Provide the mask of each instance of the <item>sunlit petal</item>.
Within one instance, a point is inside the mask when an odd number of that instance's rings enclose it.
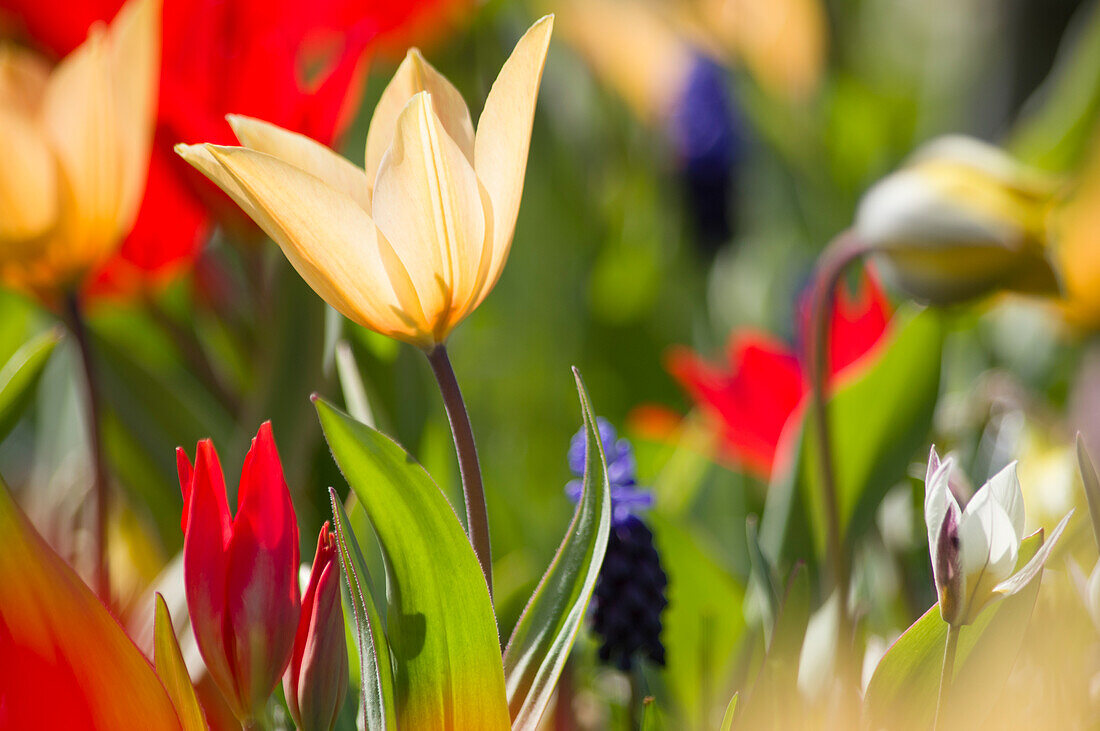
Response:
[[[43,234],[55,221],[58,214],[58,198],[56,169],[52,153],[42,136],[29,120],[20,114],[0,108],[0,169],[0,240],[8,247],[12,241],[20,241]]]
[[[488,281],[479,298],[479,304],[499,279],[509,252],[522,193],[536,101],[553,25],[553,15],[548,15],[536,22],[523,36],[502,68],[490,91],[478,124],[475,142],[475,168],[492,201],[494,219],[492,256]]]

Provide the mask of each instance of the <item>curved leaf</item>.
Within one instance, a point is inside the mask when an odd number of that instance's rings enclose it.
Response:
[[[383,623],[373,599],[375,593],[363,554],[356,539],[346,512],[334,489],[329,488],[334,527],[354,622],[360,666],[360,685],[363,728],[367,731],[379,731],[396,728],[396,714],[394,710],[394,685],[388,640],[383,629]]]
[[[903,634],[881,659],[867,688],[864,700],[864,728],[920,731],[929,728],[933,721],[948,627],[942,619],[937,604],[933,606]],[[949,705],[947,712],[951,715],[964,713],[969,725],[978,726],[990,711],[1007,679],[1023,641],[1039,589],[1041,575],[1035,575],[1028,587],[984,610],[974,623],[962,628],[955,662],[955,684],[949,697],[967,705],[964,711]],[[1016,568],[1022,568],[1039,550],[1043,542],[1042,530],[1024,539]]]
[[[47,362],[60,339],[59,331],[52,329],[31,339],[18,349],[0,370],[0,440],[4,439],[19,420],[26,406],[30,401]]]
[[[321,425],[336,462],[361,503],[377,537],[385,559],[388,578],[387,636],[395,663],[397,726],[401,729],[508,729],[510,725],[496,625],[488,590],[475,555],[452,508],[428,474],[395,441],[357,421],[325,401],[315,399]]]
[[[167,606],[162,595],[157,591],[155,598],[154,659],[156,672],[163,684],[179,716],[183,731],[207,731],[208,727],[181,653]]]
[[[586,609],[601,568],[610,533],[611,503],[605,456],[597,430],[594,412],[579,372],[574,370],[586,433],[587,455],[582,495],[567,533],[554,558],[523,612],[504,653],[504,664],[510,713],[515,729],[535,729],[552,695],[563,666],[584,619]]]

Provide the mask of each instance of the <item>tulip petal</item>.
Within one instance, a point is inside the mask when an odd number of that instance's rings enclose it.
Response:
[[[929,461],[929,473],[926,477],[925,490],[925,516],[931,562],[933,567],[937,565],[938,558],[937,554],[941,530],[950,506],[954,508],[957,515],[963,513],[949,487],[949,478],[954,465],[954,458],[948,457],[941,462],[933,445]],[[935,462],[935,470],[932,469]]]
[[[244,710],[249,713],[260,709],[280,679],[291,657],[301,607],[298,579],[299,553],[297,522],[270,424],[266,421],[260,428],[245,459],[238,492],[238,509],[232,525],[232,536],[227,551],[226,590],[226,616],[234,640],[231,661]]]
[[[7,258],[16,252],[10,251],[17,243],[45,233],[58,217],[58,197],[56,168],[53,156],[45,140],[27,118],[6,108],[0,108],[0,160],[5,161],[0,167],[0,239],[4,244],[0,258]]]
[[[301,276],[323,299],[349,319],[383,334],[423,346],[432,345],[416,291],[404,266],[384,237],[379,234],[369,215],[349,197],[313,176],[274,157],[245,148],[207,145],[206,150],[218,167],[211,169],[205,156],[195,154],[192,147],[176,147],[180,154],[228,193],[279,246]]]
[[[157,103],[158,78],[160,66],[160,26],[161,0],[130,0],[119,12],[108,32],[111,89],[114,101],[115,130],[120,146],[121,185],[118,218],[116,224],[119,237],[128,232],[132,226],[143,196],[149,165]]]
[[[218,456],[210,439],[199,442],[189,490],[185,490],[187,502],[184,508],[186,515],[186,530],[184,542],[184,580],[190,617],[196,640],[207,668],[219,687],[227,690],[235,687],[233,673],[226,650],[225,603],[227,567],[227,550],[232,531],[223,473]]]
[[[1020,542],[1016,535],[1011,518],[994,496],[986,484],[974,496],[966,506],[959,527],[960,567],[967,578],[979,577],[971,582],[971,587],[989,581],[996,583],[1009,575],[1015,566]]]
[[[988,480],[989,489],[992,496],[1001,506],[1009,518],[1018,541],[1023,539],[1025,524],[1025,510],[1021,486],[1017,476],[1017,462],[1013,461]]]
[[[98,26],[93,28],[86,42],[61,62],[51,76],[44,94],[42,116],[44,127],[54,150],[62,177],[60,228],[55,241],[68,249],[57,256],[77,268],[91,266],[117,239],[117,225],[123,189],[123,154],[118,125],[118,112],[111,86],[111,65],[104,30]]]
[[[478,124],[475,140],[474,166],[492,201],[494,222],[493,229],[492,259],[487,286],[480,293],[477,304],[481,302],[498,280],[509,253],[522,193],[536,101],[553,25],[553,15],[547,15],[535,23],[520,40],[501,70],[489,93]]]
[[[36,115],[40,108],[45,89],[48,83],[51,69],[48,63],[37,53],[8,44],[0,47],[0,106],[28,115]]]
[[[180,723],[168,695],[149,664],[100,601],[31,526],[14,501],[6,486],[0,483],[0,639],[0,728],[132,728],[136,709],[140,709],[141,727],[149,729],[180,729]]]
[[[238,138],[244,146],[280,159],[320,179],[333,188],[343,192],[358,203],[365,211],[370,212],[370,185],[362,170],[334,151],[304,135],[289,131],[273,124],[250,117],[232,114],[227,116],[227,120]]]
[[[392,143],[379,168],[373,202],[374,218],[379,229],[393,245],[409,273],[437,342],[442,342],[453,325],[465,315],[464,306],[474,296],[486,235],[486,222],[477,175],[457,145],[448,135],[433,110],[432,97],[425,91],[413,97],[398,118]]]
[[[192,684],[177,641],[168,609],[163,596],[157,591],[156,598],[154,641],[154,652],[156,671],[163,683],[180,717],[183,731],[207,731],[208,727],[194,688]]]
[[[344,623],[340,599],[341,594],[339,569],[336,563],[330,561],[317,579],[313,600],[310,604],[311,613],[308,625],[313,629],[308,635],[301,653],[302,663],[298,670],[298,683],[299,697],[297,701],[302,727],[306,729],[334,729],[340,704],[346,694],[348,681],[348,661],[344,630]]]
[[[1017,593],[1027,586],[1042,569],[1060,538],[1075,510],[1071,509],[1061,520],[1052,533],[1035,554],[1019,571],[993,588],[994,593],[1010,596]],[[1089,585],[1090,597],[1097,591],[1090,576]]]
[[[426,61],[418,49],[411,48],[382,94],[371,118],[367,136],[365,154],[365,171],[372,195],[381,161],[393,140],[399,116],[413,96],[425,90],[432,95],[436,112],[444,128],[472,165],[474,157],[474,130],[468,107],[460,94],[448,80]]]

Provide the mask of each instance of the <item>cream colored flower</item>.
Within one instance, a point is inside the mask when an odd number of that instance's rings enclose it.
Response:
[[[367,137],[364,168],[359,168],[315,141],[252,118],[230,116],[230,122],[243,146],[178,145],[177,152],[227,192],[279,246],[308,284],[335,309],[365,327],[427,349],[443,342],[454,327],[480,305],[498,280],[508,256],[521,197],[535,105],[553,23],[552,15],[537,21],[520,40],[492,86],[475,133],[470,114],[458,91],[413,48],[407,55],[376,106]]]
[[[76,288],[85,274],[111,254],[132,227],[144,190],[155,118],[160,50],[160,0],[129,0],[109,26],[94,25],[86,41],[50,71],[40,59],[18,48],[0,48],[0,168],[0,281],[50,298],[60,290]]]

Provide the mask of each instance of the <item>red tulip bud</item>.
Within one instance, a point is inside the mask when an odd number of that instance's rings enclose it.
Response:
[[[184,578],[188,606],[195,638],[210,674],[240,720],[249,720],[261,712],[290,659],[301,605],[297,574],[299,561],[298,527],[270,424],[262,424],[244,462],[238,493],[237,515],[230,517],[223,473],[211,440],[199,441],[194,467],[181,447],[177,452],[179,475],[184,497]]]
[[[326,521],[320,532],[317,549],[308,584],[302,600],[302,610],[290,664],[283,679],[283,686],[290,714],[301,731],[330,731],[334,726],[348,686],[348,660],[341,602],[339,566],[336,541]]]

